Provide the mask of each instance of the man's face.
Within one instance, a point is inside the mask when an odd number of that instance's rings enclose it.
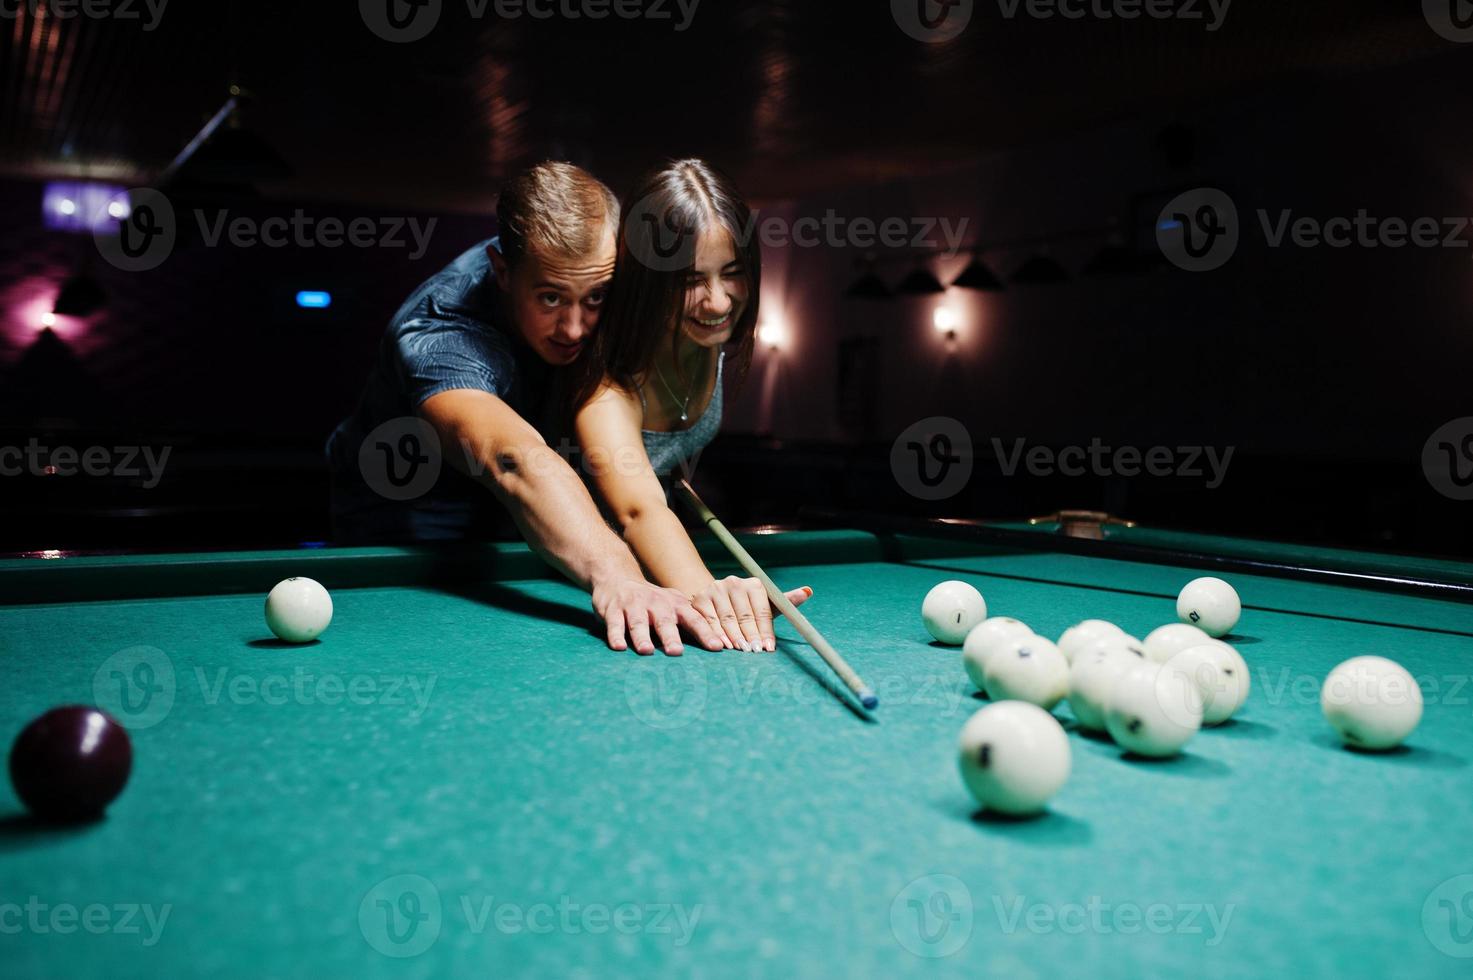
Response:
[[[498,280],[508,297],[512,319],[528,345],[546,362],[555,366],[569,365],[578,357],[597,324],[614,270],[617,252],[614,233],[611,227],[593,252],[573,258],[545,256],[532,249],[516,269],[510,268],[500,254],[492,250],[491,255]]]

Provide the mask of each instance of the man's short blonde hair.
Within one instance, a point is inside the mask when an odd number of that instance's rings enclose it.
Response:
[[[617,231],[620,215],[618,199],[606,185],[582,168],[566,162],[545,161],[518,173],[503,188],[498,201],[497,214],[502,254],[514,268],[531,252],[567,259],[585,256],[593,252],[608,234]]]

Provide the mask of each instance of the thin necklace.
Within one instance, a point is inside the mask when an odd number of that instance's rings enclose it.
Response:
[[[684,422],[688,421],[688,405],[695,392],[696,384],[699,379],[699,374],[693,382],[683,401],[668,382],[662,369],[656,360],[655,366],[656,373],[674,401],[678,402],[680,406],[680,421]]]

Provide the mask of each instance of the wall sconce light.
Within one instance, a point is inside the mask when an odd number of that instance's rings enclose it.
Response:
[[[947,305],[937,306],[933,314],[933,324],[936,330],[949,341],[956,341],[959,318],[955,310]]]
[[[767,319],[760,324],[757,331],[757,339],[760,344],[768,349],[776,351],[785,346],[787,339],[786,332],[777,320]]]

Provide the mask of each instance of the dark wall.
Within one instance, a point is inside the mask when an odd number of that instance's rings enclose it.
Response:
[[[0,183],[0,208],[7,229],[0,251],[0,425],[17,428],[43,420],[63,420],[85,427],[309,438],[327,432],[352,406],[388,317],[415,286],[468,247],[494,233],[494,219],[479,216],[409,214],[306,204],[227,201],[181,202],[181,240],[162,266],[147,272],[125,273],[102,261],[90,236],[43,230],[41,226],[41,185],[32,183]],[[271,216],[293,217],[299,208],[313,221],[375,219],[380,246],[296,247],[207,245],[198,229],[200,214],[211,230],[222,215],[259,222]],[[40,315],[49,310],[62,283],[77,269],[85,269],[107,292],[106,307],[84,320],[61,319],[54,331],[56,342],[40,343]],[[294,298],[299,289],[328,289],[335,297],[330,311],[298,311]],[[433,227],[423,250],[406,229],[393,245],[392,222],[412,219]]]
[[[868,257],[891,285],[923,260],[948,283],[969,259],[846,245],[765,248],[764,314],[787,331],[782,351],[759,351],[746,385],[729,402],[724,436],[702,462],[704,475],[732,480],[720,497],[733,522],[786,519],[812,501],[986,516],[1021,516],[1065,506],[1102,506],[1158,523],[1425,551],[1473,553],[1473,517],[1428,486],[1419,459],[1433,429],[1469,411],[1467,369],[1473,358],[1473,249],[1268,247],[1257,212],[1329,219],[1365,210],[1376,217],[1460,219],[1473,213],[1473,102],[1458,55],[1339,79],[1287,79],[1258,92],[1156,118],[1128,120],[958,166],[946,178],[877,181],[869,190],[760,204],[760,216],[782,226],[801,216],[966,220],[966,238],[1004,278],[1042,246],[1072,273],[1069,282],[874,302],[843,295]],[[195,434],[201,444],[290,449],[299,484],[270,478],[276,511],[300,510],[292,535],[325,535],[317,447],[355,399],[386,319],[417,283],[493,230],[490,216],[393,214],[302,204],[312,217],[438,219],[426,253],[415,261],[403,248],[209,248],[187,240],[159,270],[130,276],[98,260],[90,238],[40,230],[40,185],[0,183],[0,427],[17,436],[62,425],[117,432]],[[1236,201],[1244,231],[1237,254],[1218,271],[1191,274],[1161,262],[1139,276],[1080,275],[1113,227],[1125,242],[1149,242],[1159,204],[1179,189],[1219,186]],[[1218,489],[1190,479],[1004,477],[992,458],[992,439],[1036,445],[1212,446],[1236,452],[1228,481]],[[961,496],[925,506],[901,492],[888,468],[889,443],[912,422],[941,414],[965,424],[979,452],[979,476]],[[42,336],[37,323],[64,278],[84,264],[110,295],[105,311]],[[338,299],[330,315],[298,313],[290,301],[297,288],[331,288]],[[295,204],[233,201],[206,206],[252,216],[293,213]],[[957,340],[945,341],[930,324],[940,302],[960,315]],[[212,486],[229,486],[231,466],[261,472],[259,456],[218,464]],[[812,448],[778,457],[756,435]],[[203,493],[181,483],[175,498],[196,501]],[[970,134],[955,134],[961,157]]]
[[[789,325],[793,340],[765,396],[748,399],[729,423],[735,428],[815,439],[889,438],[915,420],[940,412],[965,420],[976,436],[1064,443],[1087,441],[1230,443],[1251,451],[1387,461],[1416,458],[1433,429],[1468,410],[1467,366],[1473,353],[1473,253],[1465,230],[1456,248],[1270,248],[1260,225],[1260,208],[1276,223],[1284,210],[1322,220],[1366,209],[1372,216],[1466,220],[1473,212],[1473,151],[1464,125],[1473,104],[1468,87],[1453,84],[1462,58],[1336,82],[1297,85],[1167,118],[1126,123],[989,160],[942,181],[896,182],[863,194],[796,202],[796,215],[969,219],[972,241],[1052,240],[1048,249],[1075,275],[1071,282],[876,302],[841,296],[863,248],[768,250],[767,312]],[[1079,276],[1104,236],[1070,238],[1071,230],[1117,226],[1130,238],[1136,211],[1156,212],[1176,189],[1217,186],[1233,196],[1245,228],[1234,259],[1216,272],[1190,273],[1162,263],[1147,276]],[[839,344],[854,337],[876,337],[883,356],[874,432],[855,431],[840,420],[836,396]],[[1171,166],[1159,145],[1159,133],[1174,120],[1195,134],[1196,153],[1186,166]],[[931,313],[940,304],[952,305],[963,318],[958,340],[948,345],[931,326]],[[1015,270],[1035,246],[990,249],[983,257],[1000,274]],[[880,252],[879,272],[892,284],[917,264]],[[948,282],[969,260],[963,256],[928,263]]]

